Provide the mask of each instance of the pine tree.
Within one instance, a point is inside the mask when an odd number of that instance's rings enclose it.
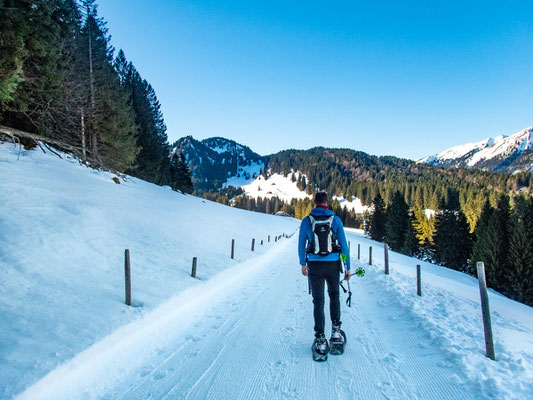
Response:
[[[136,158],[134,167],[126,172],[142,179],[159,184],[171,184],[164,179],[166,170],[170,165],[169,155],[170,151],[167,141],[166,127],[155,92],[149,83],[142,78],[131,62],[127,62],[124,52],[120,50],[114,62],[114,67],[118,74],[121,85],[129,95],[129,99],[135,114],[135,121],[138,128],[137,145],[141,149]]]
[[[401,251],[405,242],[405,236],[409,223],[409,218],[408,207],[401,192],[396,192],[393,196],[392,201],[386,211],[385,232],[385,240],[392,250],[397,251]]]
[[[85,65],[86,74],[85,85],[88,89],[89,98],[87,102],[87,130],[88,146],[93,161],[119,171],[124,171],[132,166],[140,149],[137,145],[137,127],[135,123],[135,116],[127,94],[120,85],[119,77],[113,66],[113,54],[114,50],[110,44],[105,22],[97,16],[97,8],[93,0],[83,0],[82,5],[86,13],[86,19],[80,35],[80,62]]]
[[[503,241],[501,233],[500,219],[493,209],[485,225],[480,226],[476,231],[476,241],[475,252],[472,258],[473,265],[474,264],[479,261],[484,261],[487,280],[487,285],[497,290],[501,290],[501,286],[499,284],[502,271],[500,260],[500,251]]]
[[[1,16],[0,21],[0,115],[6,109],[8,104],[13,100],[14,95],[22,81],[23,67],[28,54],[25,48],[25,41],[31,27],[31,24],[28,18],[29,10],[23,8],[23,3],[16,3],[2,0],[0,3]]]
[[[373,201],[373,211],[370,220],[370,224],[368,232],[371,239],[381,242],[383,242],[385,235],[385,224],[386,220],[385,205],[383,199],[379,193],[378,193]]]
[[[10,1],[1,3],[0,36],[0,114],[3,114],[3,122],[9,125],[26,131],[40,133],[45,135],[51,133],[46,124],[49,114],[49,106],[60,93],[65,66],[61,56],[62,37],[61,32],[61,25],[56,19],[64,6],[60,0],[33,0],[31,1]]]
[[[501,238],[501,245],[499,249],[499,262],[501,271],[499,284],[500,290],[507,294],[507,288],[509,284],[507,280],[509,271],[511,267],[509,263],[510,234],[510,230],[509,226],[510,222],[510,208],[509,197],[503,194],[498,200],[496,212],[499,219],[500,232]]]
[[[468,222],[464,214],[460,209],[457,194],[448,192],[446,204],[437,211],[435,221],[434,252],[434,257],[436,262],[445,266],[460,270],[467,271],[468,267],[468,263],[472,250],[472,239]]]
[[[514,213],[510,239],[509,258],[509,263],[510,267],[507,273],[506,279],[508,283],[507,292],[510,297],[529,305],[533,305],[533,243],[529,240],[529,236],[523,219],[524,215],[521,216]]]
[[[411,212],[409,218],[409,223],[406,231],[404,244],[401,252],[411,257],[420,255],[420,245],[419,241],[417,237],[417,232],[415,226],[416,222],[415,217],[413,212]]]

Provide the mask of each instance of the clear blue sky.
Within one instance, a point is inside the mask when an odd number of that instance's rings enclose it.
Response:
[[[153,86],[161,103],[171,142],[187,134],[199,139],[215,136],[229,137],[264,155],[288,148],[308,148],[316,146],[347,147],[374,154],[418,158],[460,144],[502,134],[510,134],[533,125],[533,1],[334,1],[279,1],[99,0],[99,13],[107,22],[113,45],[124,50],[127,57]]]

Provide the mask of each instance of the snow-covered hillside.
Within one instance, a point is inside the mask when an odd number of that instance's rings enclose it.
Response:
[[[122,179],[119,185],[112,181],[113,174],[91,170],[68,158],[61,160],[57,156],[36,151],[19,151],[12,144],[0,144],[0,288],[0,398],[9,398],[78,353],[124,324],[148,312],[186,288],[199,287],[212,276],[265,252],[274,246],[274,235],[293,232],[298,225],[295,220],[235,209],[131,178]],[[131,251],[133,306],[124,306],[124,251],[127,247]],[[192,259],[198,257],[198,281],[190,278]],[[235,260],[229,259],[232,238],[236,239]],[[250,251],[252,237],[256,239],[256,253]],[[273,241],[267,244],[267,235],[271,235]]]
[[[292,180],[289,176],[285,176],[275,173],[270,175],[265,180],[264,176],[260,175],[255,179],[247,180],[236,178],[229,179],[227,185],[232,186],[241,187],[244,191],[244,195],[255,198],[270,198],[277,197],[281,200],[289,202],[293,199],[302,199],[312,197],[304,191],[301,191],[297,186],[297,182]],[[300,172],[294,173],[295,179],[298,179]]]
[[[297,185],[297,180],[302,175],[307,181],[307,177],[299,171],[297,171],[285,176],[277,173],[271,174],[265,179],[261,174],[255,178],[235,177],[229,178],[226,186],[230,186],[241,187],[244,191],[244,195],[254,198],[270,198],[277,197],[281,200],[289,202],[293,199],[300,199],[311,198],[312,196],[299,189]],[[341,206],[351,211],[354,210],[356,214],[361,214],[368,210],[369,206],[364,206],[359,198],[352,196],[351,200],[341,197],[333,196],[333,198],[339,202]],[[247,177],[252,176],[264,165],[253,165],[245,169]]]
[[[362,214],[370,209],[370,207],[368,206],[363,205],[360,199],[354,196],[353,195],[351,200],[349,200],[343,197],[333,197],[337,200],[338,200],[341,206],[342,207],[346,208],[351,211],[352,209],[357,214]]]
[[[448,167],[471,167],[498,171],[502,170],[511,172],[520,171],[533,171],[533,126],[509,136],[501,135],[494,138],[488,138],[479,142],[456,146],[446,150],[436,155],[428,156],[418,161]]]
[[[347,230],[353,268],[365,267],[366,275],[351,280],[352,308],[345,307],[345,295],[341,293],[343,328],[349,337],[345,354],[321,363],[312,362],[310,351],[313,334],[312,302],[307,290],[307,280],[301,276],[296,250],[297,236],[266,244],[266,236],[295,232],[300,221],[234,209],[130,178],[114,184],[112,174],[90,170],[74,161],[35,151],[18,152],[12,145],[0,144],[0,321],[0,397],[23,399],[366,399],[529,399],[533,389],[533,309],[491,291],[490,296],[497,361],[485,357],[477,281],[468,275],[390,252],[391,276],[383,275],[383,247],[355,230]],[[126,247],[132,251],[133,308],[124,305],[123,252]],[[423,297],[416,296],[415,265],[422,264]],[[199,256],[198,279],[189,277],[192,256]],[[236,260],[229,259],[231,238],[236,238]],[[368,266],[368,246],[373,246],[374,266]],[[250,252],[251,238],[256,238],[256,252]],[[361,247],[361,260],[357,260],[357,245]]]

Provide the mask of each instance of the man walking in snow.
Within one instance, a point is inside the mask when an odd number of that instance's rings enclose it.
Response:
[[[324,289],[327,282],[330,305],[330,315],[332,323],[332,334],[330,340],[332,354],[342,354],[344,348],[345,336],[341,329],[339,289],[339,275],[342,269],[341,264],[341,253],[346,261],[345,279],[349,280],[351,275],[349,251],[342,223],[339,217],[335,216],[332,211],[328,209],[328,196],[326,192],[317,192],[314,199],[315,207],[308,216],[303,219],[300,226],[298,250],[302,274],[308,277],[312,293],[314,308],[314,321],[315,339],[313,345],[313,356],[316,361],[325,361],[330,348],[324,334],[325,324],[324,306],[325,300]]]

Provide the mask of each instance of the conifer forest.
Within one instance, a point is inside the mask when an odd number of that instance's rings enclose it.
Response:
[[[166,127],[155,91],[130,62],[122,50],[116,52],[111,43],[105,21],[99,17],[95,0],[1,0],[0,7],[0,123],[3,127],[3,135],[14,135],[12,128],[17,130],[17,136],[25,146],[36,146],[36,139],[74,153],[84,162],[92,166],[122,172],[161,185],[168,185],[177,190],[192,193],[192,185],[188,168],[180,154],[172,154],[167,138]]]

